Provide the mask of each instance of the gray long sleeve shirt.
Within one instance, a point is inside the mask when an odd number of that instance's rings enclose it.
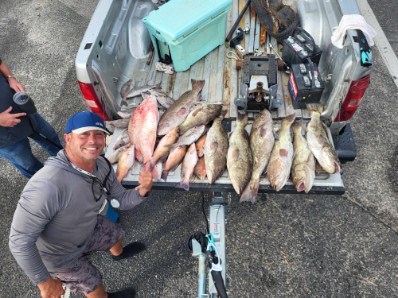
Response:
[[[97,221],[97,216],[107,196],[97,180],[82,173],[73,168],[62,150],[54,157],[50,157],[42,169],[29,180],[22,193],[13,218],[9,239],[9,247],[18,264],[35,284],[39,284],[50,277],[49,272],[61,272],[71,267],[84,252]],[[109,199],[117,199],[120,203],[120,210],[130,209],[141,203],[143,199],[136,190],[127,190],[117,181],[115,173],[112,168],[110,175],[105,186],[110,193]],[[107,162],[101,157],[97,159],[97,164],[94,174],[102,183],[110,169]]]

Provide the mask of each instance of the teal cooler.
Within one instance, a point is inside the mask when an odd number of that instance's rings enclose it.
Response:
[[[175,71],[184,71],[218,46],[224,43],[226,35],[226,20],[227,14],[232,5],[232,0],[170,0],[170,1],[151,12],[143,19],[143,21],[150,34],[155,50],[157,53],[160,61],[168,64],[173,63]]]

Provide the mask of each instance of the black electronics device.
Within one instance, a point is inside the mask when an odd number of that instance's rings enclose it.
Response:
[[[301,28],[297,28],[294,34],[283,41],[282,57],[286,64],[290,66],[304,62],[308,59],[318,64],[322,53],[321,49],[316,45],[314,40],[312,36],[308,32]]]
[[[324,89],[324,82],[321,77],[319,73],[317,64],[310,61],[306,63],[294,64],[291,67],[291,72],[289,78],[289,83],[288,83],[290,94],[292,98],[293,107],[296,109],[306,108],[306,104],[311,103],[319,103]]]

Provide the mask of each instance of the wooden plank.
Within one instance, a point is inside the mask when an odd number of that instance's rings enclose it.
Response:
[[[257,50],[261,50],[260,45],[260,24],[258,16],[256,14],[255,29],[254,27],[255,31],[254,48],[254,50],[259,49]]]
[[[192,88],[189,80],[189,70],[187,71],[181,72],[177,72],[176,75],[176,77],[173,89],[173,98],[176,100],[186,91]]]
[[[235,67],[235,61],[231,59],[226,59],[227,63],[225,65],[226,67],[224,68],[225,72],[224,77],[224,95],[223,99],[225,105],[229,107],[228,111],[230,112],[226,114],[226,117],[233,117],[236,115],[236,111],[234,103],[234,99],[237,94],[237,87],[238,75],[237,71]],[[233,6],[231,12],[231,27],[237,18],[239,13],[239,5],[238,1],[233,1]],[[228,52],[228,47],[227,50]]]
[[[213,103],[218,101],[220,100],[216,98],[217,91],[221,86],[217,84],[217,78],[220,74],[217,72],[218,64],[218,60],[217,62],[218,56],[218,49],[216,49],[211,52],[209,56],[210,66],[210,73],[209,78],[207,83],[209,87],[207,96],[208,102],[212,102]]]
[[[206,78],[206,82],[202,90],[202,93],[205,99],[208,100],[209,89],[210,85],[211,67],[211,65],[212,61],[210,53],[205,57],[204,64],[203,73],[203,77]]]
[[[226,49],[225,45],[222,45],[218,47],[217,60],[217,66],[216,70],[217,74],[216,81],[216,86],[218,86],[216,89],[215,95],[216,102],[222,103],[223,101],[224,78],[224,66],[226,58],[225,56],[226,54]]]
[[[250,34],[249,42],[249,46],[247,52],[248,53],[254,53],[254,48],[255,30],[256,14],[255,12],[254,5],[251,5],[250,24],[249,29],[250,27],[249,36]]]

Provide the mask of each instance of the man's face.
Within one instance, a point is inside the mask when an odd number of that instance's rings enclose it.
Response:
[[[70,133],[64,135],[67,150],[70,157],[74,159],[85,160],[96,160],[101,153],[102,153],[105,146],[105,133],[99,130],[91,130],[80,134]]]

